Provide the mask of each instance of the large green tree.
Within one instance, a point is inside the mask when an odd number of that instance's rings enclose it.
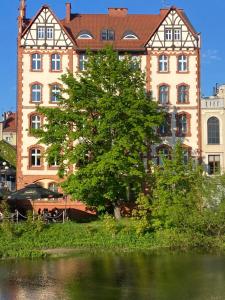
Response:
[[[162,165],[154,167],[154,180],[155,182],[151,202],[149,206],[151,210],[151,219],[153,227],[160,228],[171,228],[169,227],[184,228],[187,224],[187,218],[195,213],[200,214],[206,204],[206,200],[209,196],[209,192],[207,196],[206,176],[204,176],[202,168],[191,159],[187,162],[184,161],[184,149],[183,151],[180,141],[175,145],[170,158],[164,157],[162,155]]]
[[[157,141],[156,128],[163,120],[163,116],[156,104],[151,98],[150,94],[146,93],[146,84],[145,75],[141,70],[138,60],[134,60],[129,55],[125,55],[122,60],[118,58],[118,53],[109,47],[95,53],[89,52],[85,70],[77,76],[69,73],[62,76],[62,81],[65,88],[60,99],[59,104],[56,108],[39,108],[39,111],[45,115],[48,121],[42,129],[35,133],[40,138],[40,142],[48,145],[47,156],[50,161],[57,157],[60,165],[59,172],[60,176],[64,177],[63,189],[75,199],[79,199],[92,206],[102,208],[110,203],[116,207],[118,201],[125,200],[132,194],[138,194],[141,190],[143,182],[147,182],[148,180],[142,156],[149,151],[149,146]],[[76,170],[71,170],[71,165],[77,165]]]

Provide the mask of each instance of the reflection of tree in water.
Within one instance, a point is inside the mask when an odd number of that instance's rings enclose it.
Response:
[[[168,255],[164,254],[160,255],[153,255],[140,253],[132,254],[107,254],[101,253],[98,255],[84,255],[70,258],[32,261],[28,260],[20,260],[19,262],[9,261],[4,261],[0,263],[0,299],[19,300],[52,300],[57,299],[68,300],[72,299],[79,300],[128,300],[174,300],[178,299],[181,300],[220,299],[224,299],[225,291],[225,259],[221,256],[209,256],[180,254]]]
[[[148,276],[143,286],[143,278],[142,274],[147,274],[147,269],[149,268],[145,263],[145,259],[142,259],[142,255],[123,255],[119,254],[111,255],[104,254],[100,257],[93,257],[89,259],[90,266],[90,271],[87,277],[83,278],[83,280],[79,282],[75,280],[71,281],[68,287],[68,294],[71,299],[94,299],[98,300],[105,299],[103,300],[117,299],[115,300],[124,299],[134,300],[141,299],[148,299],[150,284]]]
[[[183,254],[179,255],[175,254],[164,254],[160,255],[141,254],[117,255],[105,255],[89,258],[88,263],[90,267],[89,271],[86,276],[79,281],[75,279],[71,280],[67,287],[67,292],[69,299],[106,300],[127,300],[173,300],[177,299],[182,300],[190,299],[194,300],[205,299],[224,299],[225,291],[225,262],[223,257],[194,255],[189,255]]]

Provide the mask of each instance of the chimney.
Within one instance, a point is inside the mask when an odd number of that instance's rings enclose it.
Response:
[[[19,10],[18,23],[19,34],[21,34],[23,30],[24,25],[24,21],[26,17],[26,0],[20,0]]]
[[[128,13],[128,9],[126,8],[108,8],[108,12],[110,16],[122,17],[127,15]]]
[[[19,15],[21,18],[22,19],[26,18],[26,1],[24,0],[20,0]]]
[[[66,13],[65,22],[68,23],[70,22],[71,18],[71,3],[67,2],[66,5]]]

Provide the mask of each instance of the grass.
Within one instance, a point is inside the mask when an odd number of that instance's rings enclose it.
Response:
[[[143,235],[138,235],[136,229],[136,221],[130,219],[117,222],[110,218],[89,223],[82,223],[68,222],[64,224],[52,224],[46,225],[39,221],[35,222],[22,222],[18,224],[2,223],[0,229],[0,258],[35,257],[45,257],[52,254],[61,255],[70,253],[74,250],[89,251],[103,251],[107,250],[114,251],[131,251],[169,249],[175,250],[202,249],[206,250],[213,249],[220,249],[224,250],[224,241],[211,238],[198,237],[193,239],[193,235],[181,234],[171,231],[156,233],[150,233]],[[50,252],[49,249],[58,249],[58,250]]]

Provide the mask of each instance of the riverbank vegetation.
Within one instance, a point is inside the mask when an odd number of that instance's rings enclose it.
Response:
[[[70,255],[79,252],[93,252],[110,251],[117,252],[146,251],[154,253],[165,251],[176,251],[221,252],[225,252],[224,232],[219,233],[216,230],[218,223],[208,219],[203,223],[198,222],[200,226],[193,228],[169,228],[153,230],[145,230],[143,233],[143,220],[134,218],[124,218],[119,221],[110,215],[106,215],[99,220],[86,223],[67,222],[63,224],[61,223],[55,223],[47,224],[40,220],[33,221],[31,218],[26,222],[12,223],[7,221],[3,221],[0,226],[0,258],[19,258],[23,257],[30,258],[41,257]],[[206,232],[204,230],[206,223],[214,226]],[[213,227],[216,232],[211,232]]]

